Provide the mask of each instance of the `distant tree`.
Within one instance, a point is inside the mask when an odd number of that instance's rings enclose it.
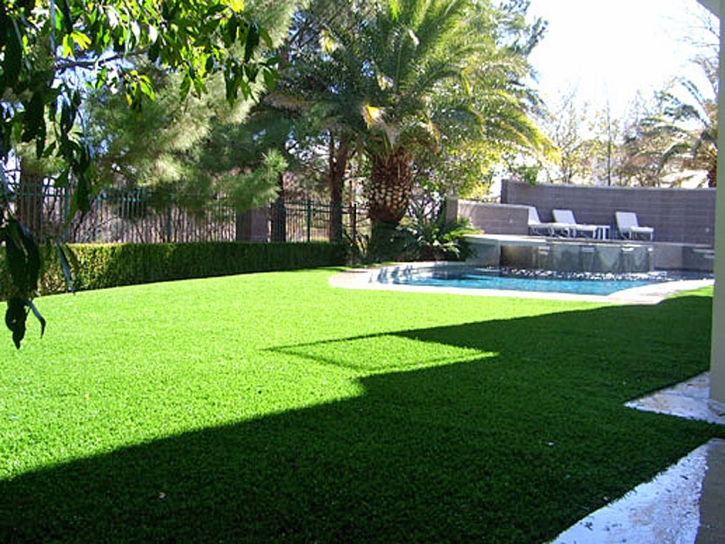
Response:
[[[554,167],[548,169],[548,176],[551,181],[559,181],[570,184],[587,176],[587,163],[589,148],[586,137],[584,133],[588,112],[586,104],[582,106],[578,104],[576,90],[571,89],[558,97],[548,108],[543,129],[556,149],[549,163]]]
[[[618,161],[615,168],[616,175],[621,185],[648,187],[660,187],[664,177],[668,174],[668,165],[664,159],[663,150],[667,148],[666,136],[656,134],[646,128],[645,120],[651,118],[655,111],[659,111],[659,101],[656,95],[654,100],[646,100],[639,95],[631,106],[625,119],[622,138],[617,147],[617,153]],[[675,166],[671,162],[669,166]]]
[[[658,112],[642,121],[640,129],[647,137],[660,139],[666,147],[662,152],[662,160],[664,164],[679,160],[686,167],[707,172],[708,186],[715,187],[717,183],[717,163],[718,113],[717,102],[719,82],[719,70],[717,61],[707,57],[699,57],[693,62],[700,67],[705,77],[707,89],[703,89],[690,78],[680,78],[673,87],[660,93],[660,107]]]
[[[269,182],[269,176],[252,175],[259,166],[266,173],[270,158],[278,152],[284,154],[289,132],[288,124],[270,111],[262,111],[258,104],[260,96],[267,92],[266,81],[249,82],[249,96],[231,103],[225,100],[225,83],[220,74],[207,79],[205,95],[190,95],[180,102],[178,95],[180,75],[149,66],[144,69],[154,84],[156,99],[140,111],[122,107],[123,97],[104,88],[90,95],[84,110],[95,150],[94,161],[100,182],[108,187],[143,188],[151,189],[156,195],[155,202],[165,205],[172,200],[178,205],[199,211],[227,196],[240,212],[248,206],[264,205],[274,198],[278,184],[275,179],[270,186],[259,184]],[[252,1],[245,6],[250,14],[258,14],[258,20],[265,25],[278,25],[270,34],[270,43],[276,47],[286,34],[286,27],[296,7],[296,1],[278,2],[271,6]],[[274,161],[278,165],[286,164],[286,160]]]

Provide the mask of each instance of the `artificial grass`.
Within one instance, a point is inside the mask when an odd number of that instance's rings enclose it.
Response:
[[[445,541],[475,539],[506,542],[547,541],[581,517],[651,477],[711,437],[725,435],[717,426],[623,408],[624,402],[708,369],[711,290],[683,295],[651,307],[332,289],[327,284],[330,270],[262,274],[158,284],[42,298],[38,303],[50,324],[42,342],[32,328],[21,351],[15,351],[9,337],[0,342],[0,540],[116,541],[121,540],[231,541],[288,540]]]

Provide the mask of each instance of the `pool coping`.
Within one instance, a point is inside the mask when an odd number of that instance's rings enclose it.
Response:
[[[452,268],[471,268],[470,263],[442,262],[422,262],[418,263],[396,263],[369,268],[353,269],[338,273],[329,278],[329,284],[336,288],[360,289],[405,292],[449,294],[472,296],[518,298],[622,304],[631,304],[654,305],[676,293],[714,285],[714,280],[692,280],[674,281],[619,291],[608,296],[502,290],[404,285],[378,282],[381,276],[393,274],[411,272],[419,269]]]

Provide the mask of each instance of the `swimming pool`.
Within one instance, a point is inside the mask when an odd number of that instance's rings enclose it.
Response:
[[[713,278],[711,274],[687,272],[657,272],[642,274],[613,274],[563,273],[510,269],[460,268],[420,268],[378,277],[378,282],[398,285],[511,291],[606,296],[625,290],[649,286],[660,283],[687,280],[705,280]]]

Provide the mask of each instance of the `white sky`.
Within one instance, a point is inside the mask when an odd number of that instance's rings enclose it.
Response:
[[[539,87],[545,100],[576,87],[578,100],[591,102],[593,107],[603,107],[608,98],[614,114],[622,115],[639,90],[648,98],[654,90],[662,89],[668,80],[683,73],[696,51],[687,41],[685,37],[707,39],[695,14],[706,10],[695,0],[531,0],[529,11],[530,16],[540,16],[550,22],[544,39],[531,55],[531,61],[539,73]]]

